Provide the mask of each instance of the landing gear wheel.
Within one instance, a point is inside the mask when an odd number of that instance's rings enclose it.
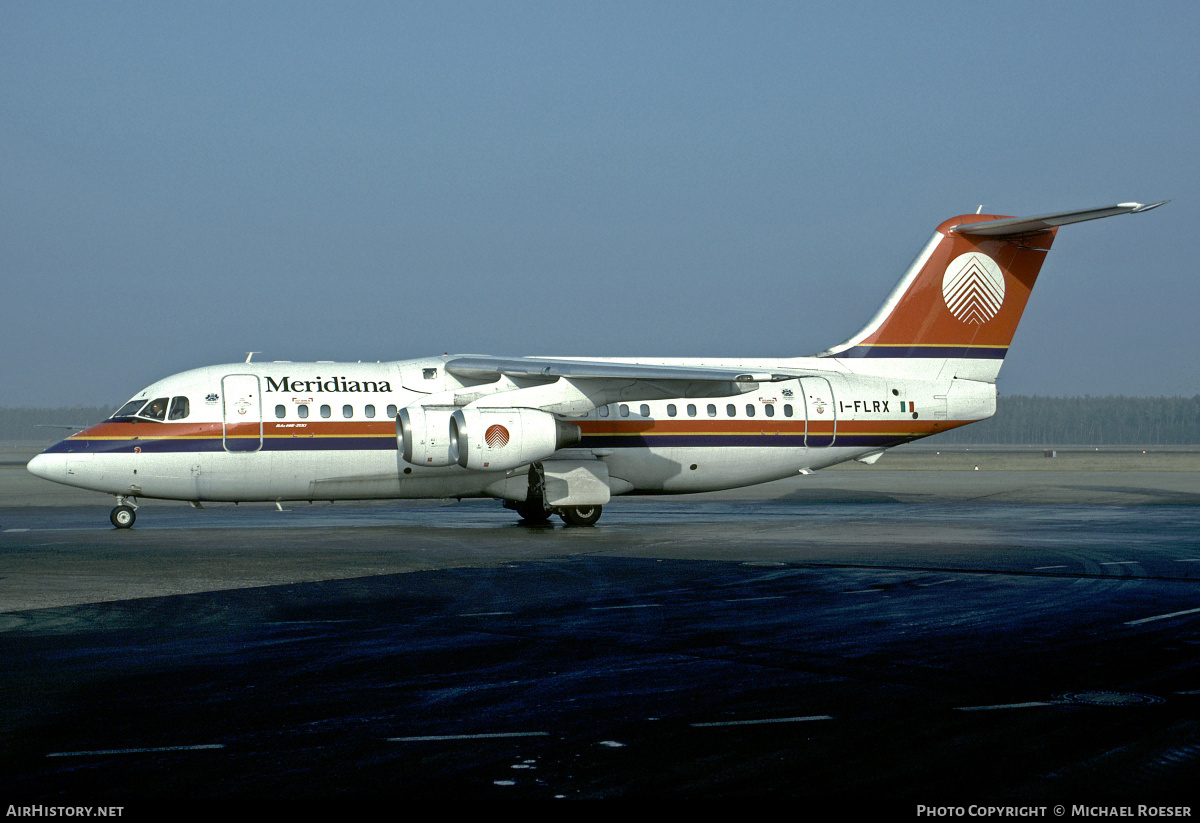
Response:
[[[120,529],[128,529],[134,524],[136,517],[135,509],[127,505],[119,505],[114,508],[110,514],[110,520],[115,528]]]
[[[528,523],[541,523],[547,521],[550,517],[552,512],[539,503],[522,503],[515,507],[522,520]]]
[[[602,510],[600,505],[592,506],[576,506],[563,508],[560,512],[560,516],[568,526],[587,526],[594,525],[600,517]]]

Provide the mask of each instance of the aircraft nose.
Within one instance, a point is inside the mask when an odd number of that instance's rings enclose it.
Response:
[[[36,456],[27,464],[28,471],[41,478],[53,481],[61,481],[65,476],[65,461],[62,456],[42,453]]]

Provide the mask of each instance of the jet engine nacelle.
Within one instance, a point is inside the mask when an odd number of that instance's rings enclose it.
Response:
[[[511,469],[550,457],[556,450],[578,443],[582,437],[579,427],[565,422],[542,410],[523,408],[474,408],[469,407],[454,411],[450,418],[450,433],[459,466],[474,470],[498,471]]]
[[[450,419],[455,407],[421,406],[400,408],[396,418],[397,440],[402,459],[409,464],[440,467],[453,465],[459,460],[454,441],[450,434]]]

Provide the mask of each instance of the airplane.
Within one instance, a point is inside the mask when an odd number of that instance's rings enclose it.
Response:
[[[776,359],[445,356],[377,363],[251,361],[186,370],[145,387],[106,420],[67,437],[30,460],[27,470],[47,480],[117,496],[109,520],[119,530],[134,525],[139,498],[208,502],[289,501],[488,497],[500,500],[530,524],[558,515],[569,526],[593,525],[614,495],[693,493],[743,487],[812,472],[850,459],[872,464],[889,448],[987,418],[996,412],[996,379],[1041,266],[1061,225],[1151,210],[1160,204],[1128,203],[1028,217],[964,214],[942,222],[871,320],[855,336],[816,355]]]

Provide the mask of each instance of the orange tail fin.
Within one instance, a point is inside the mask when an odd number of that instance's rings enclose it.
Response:
[[[902,361],[911,367],[913,359],[924,360],[930,367],[948,360],[963,361],[957,376],[993,382],[1014,335],[1030,293],[1059,226],[1099,218],[1148,210],[1162,204],[1125,203],[1110,207],[1057,213],[1028,218],[1012,218],[989,215],[962,215],[943,222],[875,316],[858,334],[821,356],[877,359],[881,371],[892,371]]]

